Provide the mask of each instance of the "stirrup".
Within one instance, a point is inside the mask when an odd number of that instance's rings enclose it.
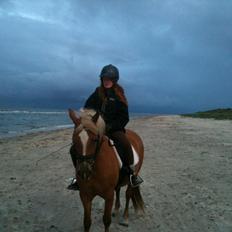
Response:
[[[132,175],[132,173],[129,177],[131,187],[133,187],[134,188],[139,186],[143,181],[143,180],[139,175],[135,176],[137,175]],[[133,178],[137,178],[135,179],[133,181]]]

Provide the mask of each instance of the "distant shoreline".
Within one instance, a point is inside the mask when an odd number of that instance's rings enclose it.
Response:
[[[187,114],[182,114],[181,116],[185,117],[200,118],[210,119],[221,120],[232,120],[232,109],[230,108],[220,109],[220,108],[218,109],[210,110],[206,111],[198,112]]]
[[[13,109],[1,108],[0,111],[0,139],[8,138],[12,138],[25,135],[32,134],[37,134],[35,133],[54,131],[62,129],[71,128],[73,127],[72,122],[68,116],[68,112],[64,110],[50,109],[16,109],[18,108]],[[131,120],[142,117],[152,117],[157,115],[149,113],[134,113],[129,113]]]
[[[73,124],[69,124],[67,125],[61,125],[52,127],[33,129],[35,130],[29,131],[21,132],[13,134],[8,134],[0,135],[0,142],[5,140],[19,138],[23,138],[29,136],[34,136],[53,133],[61,131],[72,130],[73,128]],[[155,115],[147,114],[149,115],[144,115],[138,116],[138,115],[131,117],[130,118],[130,122],[135,121],[139,119],[142,120],[151,119],[157,117],[163,117],[178,116],[176,115]]]
[[[68,116],[67,112],[64,110],[34,109],[5,109],[0,109],[0,119],[2,123],[0,126],[0,140],[9,138],[13,138],[21,136],[31,135],[43,132],[47,133],[53,131],[58,131],[64,129],[68,129],[73,127],[72,123]],[[229,108],[225,109],[218,109],[201,112],[192,113],[188,114],[180,114],[180,116],[185,117],[208,119],[225,120],[232,120],[232,109]],[[130,112],[130,121],[139,118],[149,118],[163,116],[168,116],[179,115],[177,114],[164,114],[142,113],[136,113]]]
[[[71,129],[73,128],[73,124],[69,123],[71,124],[61,125],[59,125],[43,127],[33,129],[29,130],[21,131],[13,133],[10,133],[0,134],[0,141],[3,140],[8,139],[12,139],[20,137],[37,135],[38,134],[42,134],[47,133],[60,131],[64,130]],[[149,114],[145,115],[140,114],[142,115],[134,115],[130,117],[130,121],[132,121],[138,119],[143,119],[155,117],[159,116],[161,115],[153,115]]]

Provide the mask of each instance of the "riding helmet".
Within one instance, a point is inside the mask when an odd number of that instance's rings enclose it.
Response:
[[[100,76],[101,80],[103,79],[101,78],[107,77],[112,81],[115,83],[119,80],[119,73],[118,68],[111,64],[104,66],[101,71]]]

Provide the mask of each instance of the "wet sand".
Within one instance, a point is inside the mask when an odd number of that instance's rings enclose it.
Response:
[[[232,121],[218,121],[210,119],[200,119],[184,118],[177,116],[160,116],[158,117],[146,117],[131,120],[128,127],[134,130],[142,137],[145,147],[145,158],[141,174],[144,182],[141,186],[141,190],[145,204],[145,215],[136,215],[131,205],[130,216],[129,227],[124,227],[118,224],[119,218],[112,218],[111,232],[122,231],[167,232],[190,231],[231,232],[232,230]],[[68,152],[71,141],[72,129],[66,129],[57,131],[32,134],[13,138],[0,140],[0,232],[42,232],[49,231],[66,232],[83,231],[83,210],[78,192],[66,190],[66,187],[74,172]],[[91,232],[97,232],[104,231],[102,220],[104,201],[97,196],[93,203]],[[122,203],[124,203],[124,195],[123,190],[121,196]],[[46,155],[59,149],[63,148],[49,156]]]

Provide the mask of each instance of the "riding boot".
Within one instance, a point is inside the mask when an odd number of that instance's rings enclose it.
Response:
[[[136,187],[140,185],[143,181],[143,180],[140,176],[136,175],[135,176],[134,170],[135,172],[135,167],[133,166],[128,166],[127,169],[128,167],[128,171],[130,183],[132,187]]]

